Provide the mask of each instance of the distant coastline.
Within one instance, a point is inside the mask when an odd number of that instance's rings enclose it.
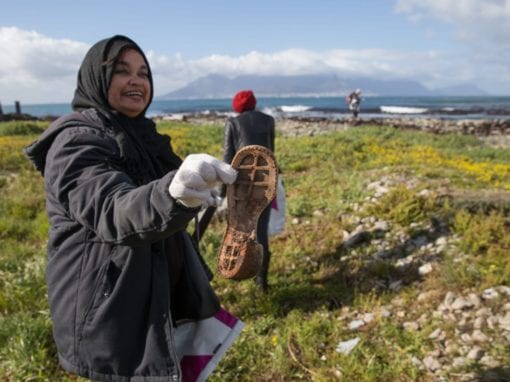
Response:
[[[361,115],[365,118],[425,118],[461,120],[462,119],[510,119],[510,96],[406,96],[385,96],[363,96],[361,107]],[[348,118],[350,115],[343,97],[258,97],[257,108],[277,118],[324,118],[332,120]],[[185,116],[189,117],[215,115],[226,118],[232,115],[231,100],[226,98],[210,99],[154,100],[146,114],[150,117],[173,116]],[[71,109],[70,103],[26,104],[21,103],[21,112],[39,118],[56,117],[69,113]],[[14,105],[7,105],[3,103],[3,113],[14,113]]]

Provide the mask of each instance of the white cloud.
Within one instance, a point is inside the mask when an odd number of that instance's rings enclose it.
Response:
[[[509,35],[510,37],[510,0],[397,0],[396,5],[397,12],[407,15],[412,20],[418,22],[422,21],[429,17],[443,21],[452,24],[456,30],[456,37],[466,42],[476,44],[502,45],[508,47],[510,43]]]
[[[449,86],[464,82],[474,83],[490,91],[507,94],[510,87],[510,74],[507,61],[496,51],[473,54],[469,57],[440,51],[407,51],[380,49],[314,51],[298,49],[291,49],[273,53],[251,52],[241,56],[213,55],[190,61],[179,54],[168,56],[150,50],[147,55],[154,74],[155,94],[161,95],[177,89],[198,78],[213,73],[231,77],[247,74],[272,75],[288,75],[330,73],[346,76],[365,76],[387,79],[403,78],[417,80],[430,87]],[[17,100],[26,103],[71,102],[79,66],[89,46],[85,43],[62,39],[53,39],[33,31],[27,31],[12,27],[0,27],[0,103],[10,104]],[[414,3],[408,0],[399,2],[409,6]]]
[[[52,39],[33,31],[27,31],[12,27],[0,27],[0,84],[0,100],[4,103],[10,103],[17,99],[23,102],[48,102],[67,99],[71,97],[75,86],[77,70],[85,53],[88,48],[87,44],[65,39]]]

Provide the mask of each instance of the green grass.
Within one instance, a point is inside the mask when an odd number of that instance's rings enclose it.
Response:
[[[407,314],[405,320],[415,320],[438,306],[447,291],[480,291],[498,285],[510,285],[510,266],[507,259],[510,248],[509,229],[510,151],[485,147],[476,137],[459,135],[436,135],[384,127],[360,126],[355,129],[312,137],[276,137],[277,157],[287,192],[287,227],[283,234],[271,239],[270,293],[262,294],[251,281],[235,282],[215,277],[213,284],[225,307],[245,321],[245,329],[211,377],[210,381],[332,381],[434,381],[436,376],[414,366],[413,357],[421,359],[435,347],[427,336],[442,323],[430,319],[417,331],[405,331],[399,318],[377,316],[359,332],[351,332],[346,325],[356,314],[377,312],[399,298]],[[46,235],[48,228],[44,208],[43,183],[20,150],[38,135],[32,128],[0,124],[0,323],[0,379],[8,381],[72,381],[81,379],[65,374],[58,366],[51,331],[44,276]],[[438,256],[435,273],[421,278],[415,268],[402,268],[383,258],[374,260],[378,242],[384,241],[397,256],[403,258],[414,253],[395,239],[400,233],[412,240],[421,237],[432,240],[438,223],[449,236],[457,238],[454,247]],[[172,136],[172,147],[183,157],[191,153],[205,152],[221,158],[222,126],[197,126],[186,123],[160,122],[157,129]],[[352,231],[358,224],[354,218],[363,219],[372,217],[390,222],[390,232],[384,236],[372,235],[364,243],[352,248],[344,248],[343,230]],[[201,243],[201,251],[213,270],[226,222],[213,220]],[[388,193],[372,203],[366,200],[373,194],[365,186],[382,178],[414,179],[412,187],[396,182]],[[506,365],[510,364],[510,351],[507,343],[497,340],[486,349]],[[335,351],[337,343],[358,336],[361,341],[348,357]],[[508,369],[487,370],[475,362],[454,373],[473,371],[481,377],[495,372],[504,376]],[[444,197],[445,189],[452,195],[469,195],[469,209],[452,197]],[[416,301],[423,291],[434,291],[434,298],[426,303]],[[402,280],[402,289],[380,288],[396,280]],[[490,204],[487,190],[497,194],[497,203]],[[454,330],[445,325],[447,335],[454,336]],[[453,374],[445,377],[455,380]]]

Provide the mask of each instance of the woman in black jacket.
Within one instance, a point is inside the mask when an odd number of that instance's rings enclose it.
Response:
[[[25,152],[45,178],[46,204],[50,227],[47,255],[47,283],[54,338],[57,346],[59,360],[64,369],[90,379],[108,381],[179,381],[182,377],[173,337],[175,326],[181,320],[197,320],[211,317],[221,308],[189,235],[184,230],[203,204],[213,204],[216,200],[213,190],[216,183],[233,183],[237,173],[228,165],[206,154],[189,155],[182,161],[172,150],[169,137],[158,134],[152,121],[144,116],[153,96],[152,74],[145,55],[135,42],[124,36],[114,36],[97,43],[89,50],[79,70],[77,86],[72,104],[74,112],[56,120]]]
[[[275,149],[275,122],[273,117],[255,109],[256,105],[256,98],[251,90],[245,90],[237,92],[232,101],[232,106],[235,112],[240,113],[235,117],[229,118],[226,123],[224,131],[224,162],[231,163],[236,152],[243,147],[250,145],[259,145],[267,148],[274,153]],[[256,283],[263,291],[267,291],[268,287],[268,274],[270,258],[271,254],[269,250],[268,230],[271,206],[270,204],[261,214],[258,221],[257,230],[257,242],[263,246],[263,258],[261,270],[256,277]]]

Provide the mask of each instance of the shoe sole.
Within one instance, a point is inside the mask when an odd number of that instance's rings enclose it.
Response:
[[[258,220],[262,212],[272,201],[276,195],[278,171],[274,154],[268,149],[257,144],[244,147],[237,152],[232,161],[231,166],[238,171],[236,181],[231,185],[227,185],[227,200],[228,206],[227,225],[218,257],[218,272],[220,276],[230,279],[241,280],[253,277],[258,273],[262,265],[263,251],[262,245],[256,242]]]

